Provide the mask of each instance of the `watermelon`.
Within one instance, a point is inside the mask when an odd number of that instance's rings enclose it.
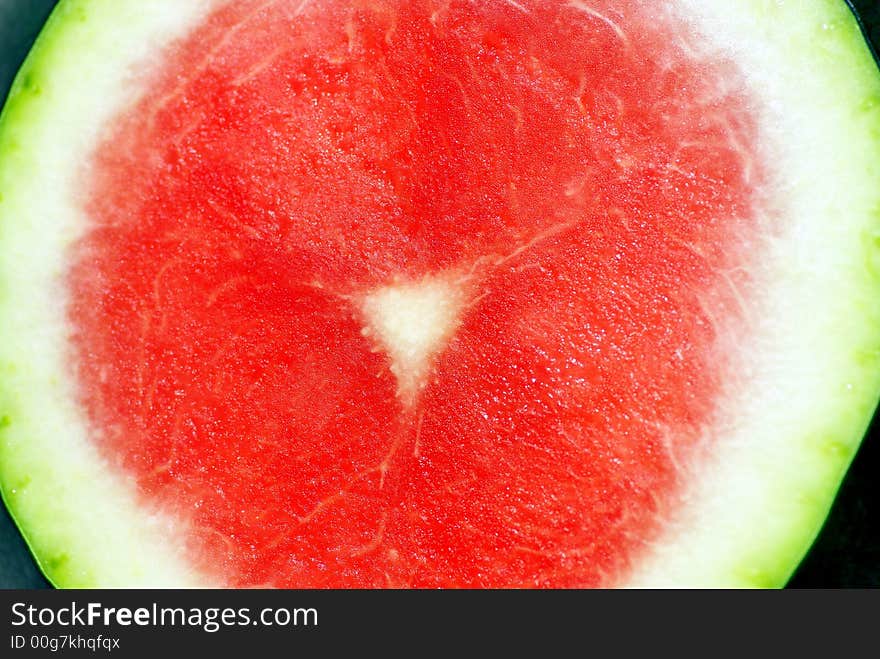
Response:
[[[0,413],[0,482],[4,499],[46,576],[57,586],[164,586],[404,588],[757,587],[784,585],[817,534],[880,396],[880,74],[856,22],[844,2],[550,1],[154,0],[61,0],[20,72],[0,120]]]

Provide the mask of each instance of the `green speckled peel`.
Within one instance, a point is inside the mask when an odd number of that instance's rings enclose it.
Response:
[[[174,560],[175,548],[160,538],[167,523],[153,516],[147,527],[120,532],[112,520],[123,520],[138,509],[130,485],[101,477],[106,468],[82,435],[79,416],[67,386],[64,352],[64,327],[56,324],[64,304],[58,281],[64,266],[56,257],[74,237],[76,222],[52,221],[70,213],[75,184],[62,165],[96,139],[101,124],[88,118],[101,115],[108,94],[122,104],[132,85],[128,66],[144,59],[176,30],[184,31],[198,3],[154,2],[147,7],[137,2],[61,2],[50,18],[16,80],[0,120],[0,191],[0,241],[6,246],[0,259],[0,291],[5,339],[0,360],[0,407],[11,423],[0,432],[0,459],[3,497],[46,576],[56,585],[70,587],[196,584],[204,582]],[[20,303],[28,298],[38,303],[29,310]],[[38,239],[51,224],[49,242]],[[150,574],[158,565],[165,575]],[[21,265],[41,263],[35,269]],[[104,89],[97,95],[93,84]],[[125,53],[117,59],[111,53]]]
[[[696,466],[688,500],[624,586],[769,587],[783,586],[817,534],[880,397],[880,73],[848,8],[839,0],[715,2],[680,0],[673,8],[709,38],[707,48],[730,56],[746,74],[761,108],[768,147],[778,165],[774,202],[788,222],[773,241],[764,276],[763,319],[750,344],[742,347],[756,370],[747,388],[732,382],[718,426],[726,447]],[[189,564],[175,521],[140,504],[132,486],[109,469],[87,440],[66,369],[63,274],[65,251],[83,223],[77,197],[77,167],[99,138],[102,124],[136,95],[150,64],[166,45],[196,24],[212,3],[174,0],[61,0],[22,69],[0,119],[0,423],[0,491],[47,578],[60,587],[201,585],[212,582]]]
[[[741,461],[729,455],[721,473],[730,473],[729,486],[750,491],[748,472],[760,470],[767,485],[761,503],[744,494],[742,504],[722,513],[724,499],[693,517],[703,517],[659,555],[665,557],[646,570],[645,583],[667,585],[692,579],[699,558],[691,550],[719,530],[715,556],[727,555],[696,581],[718,585],[783,586],[815,537],[874,410],[880,381],[878,358],[878,279],[867,264],[864,237],[876,233],[880,150],[876,137],[880,116],[874,101],[878,94],[877,66],[847,6],[837,2],[797,3],[752,2],[741,18],[728,11],[687,2],[688,9],[709,20],[710,32],[728,32],[726,48],[745,66],[756,89],[766,90],[768,98],[767,134],[776,134],[783,189],[795,191],[788,199],[789,214],[811,230],[798,229],[776,243],[771,292],[766,309],[788,318],[772,330],[774,347],[761,360],[765,386],[735,397],[741,402],[730,404],[738,423],[753,417],[756,425],[745,424],[741,434],[753,451]],[[709,502],[720,485],[711,478],[695,497]],[[752,508],[753,518],[728,512]],[[728,561],[734,572],[714,571]],[[786,445],[787,457],[775,452],[776,445]],[[790,368],[788,377],[776,377]],[[819,252],[829,251],[827,261]]]

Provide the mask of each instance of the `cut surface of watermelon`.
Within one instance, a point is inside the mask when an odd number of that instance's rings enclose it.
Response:
[[[207,585],[309,587],[556,587],[672,585],[781,585],[810,545],[869,419],[879,392],[880,76],[844,4],[743,2],[738,8],[679,2],[154,2],[62,1],[18,78],[0,125],[0,302],[9,340],[0,348],[4,423],[0,453],[3,494],[47,575],[58,585]]]

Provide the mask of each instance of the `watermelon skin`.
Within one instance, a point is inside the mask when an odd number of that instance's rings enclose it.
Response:
[[[880,460],[880,443],[878,439],[877,414],[843,482],[830,513],[816,541],[787,584],[787,588],[859,588],[880,586],[880,525],[877,503],[880,499],[880,487],[875,476]]]
[[[828,83],[845,87],[835,66],[849,72],[849,87],[839,92],[855,112],[842,137],[865,134],[872,136],[846,173],[858,201],[844,209],[867,242],[862,252],[846,259],[845,288],[851,323],[844,324],[828,342],[852,345],[845,368],[827,373],[830,380],[842,386],[825,409],[833,410],[833,424],[817,423],[803,443],[811,448],[801,464],[816,468],[816,478],[804,478],[803,474],[785,474],[778,491],[780,500],[793,493],[805,502],[795,506],[800,516],[780,533],[781,538],[769,533],[764,546],[731,547],[726,541],[719,552],[746,557],[694,575],[674,574],[679,584],[766,586],[781,585],[814,536],[841,477],[849,463],[875,405],[878,387],[877,368],[878,322],[870,300],[876,296],[877,220],[863,190],[878,181],[873,163],[877,163],[877,74],[851,18],[838,3],[816,3],[816,13],[804,17],[801,38],[814,37],[817,16],[834,29],[822,31],[821,47],[843,61],[821,60],[813,64],[827,70]],[[54,532],[39,531],[52,526],[45,517],[75,515],[77,511],[65,510],[59,496],[40,484],[41,456],[29,455],[16,421],[31,416],[35,401],[29,401],[19,373],[29,366],[10,350],[3,353],[3,368],[11,384],[4,393],[4,417],[2,465],[3,494],[48,576],[59,586],[77,586],[107,583],[95,575],[108,573],[107,566],[90,565],[89,546],[81,547],[84,557],[76,556],[76,531],[58,524]],[[21,73],[2,119],[2,166],[0,183],[4,198],[0,205],[3,222],[3,241],[14,212],[16,187],[27,190],[28,177],[41,166],[33,151],[20,148],[39,131],[38,112],[52,112],[54,91],[67,85],[58,65],[66,50],[100,31],[101,22],[114,20],[107,4],[69,2],[60,6]],[[124,563],[117,573],[123,584],[148,576],[143,565]],[[764,21],[801,26],[795,17],[774,15],[775,9],[767,5],[755,9]],[[13,281],[14,258],[3,252],[4,281]],[[689,548],[689,555],[699,557],[711,549],[711,543]],[[3,308],[14,318],[9,299],[15,294],[4,291]],[[60,545],[74,548],[63,555],[56,552]]]
[[[56,0],[45,0],[39,3],[28,0],[27,2],[5,2],[0,9],[0,90],[0,97],[4,102],[14,78],[49,15],[56,4]],[[7,510],[0,511],[0,585],[5,588],[44,588],[49,584],[38,568],[19,531]]]

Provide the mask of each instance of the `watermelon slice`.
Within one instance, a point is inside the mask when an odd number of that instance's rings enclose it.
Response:
[[[407,587],[782,586],[813,540],[872,415],[880,390],[880,77],[857,25],[843,2],[639,2],[254,0],[61,0],[22,70],[0,120],[0,413],[0,479],[4,498],[47,577],[58,586]]]

